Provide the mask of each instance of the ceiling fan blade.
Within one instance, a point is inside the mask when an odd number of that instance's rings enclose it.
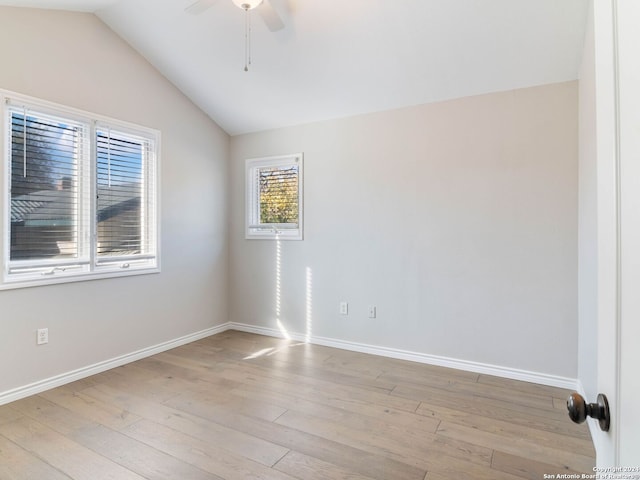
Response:
[[[186,8],[185,7],[185,12],[195,15],[197,15],[203,12],[212,6],[218,0],[197,0]]]
[[[286,26],[278,13],[272,5],[270,0],[264,0],[257,9],[269,30],[273,32],[281,30]]]

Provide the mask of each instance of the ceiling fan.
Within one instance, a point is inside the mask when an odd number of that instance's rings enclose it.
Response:
[[[274,32],[282,29],[286,26],[280,16],[274,8],[269,0],[232,0],[234,4],[247,13],[251,10],[255,9],[260,15],[269,30]],[[196,15],[203,12],[215,4],[219,0],[197,0],[185,9],[186,12]]]
[[[244,71],[247,72],[251,63],[251,35],[250,12],[255,9],[261,16],[268,29],[273,32],[278,31],[284,28],[284,23],[276,11],[271,4],[270,0],[232,0],[234,4],[245,12],[245,62]],[[185,9],[186,12],[196,15],[203,12],[215,4],[218,0],[197,0]]]

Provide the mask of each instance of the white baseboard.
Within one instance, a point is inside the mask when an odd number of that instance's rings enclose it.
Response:
[[[391,348],[377,346],[329,338],[313,336],[309,338],[303,334],[287,332],[286,336],[297,341],[304,341],[314,344],[405,360],[432,365],[445,367],[517,380],[573,390],[577,389],[577,380],[571,378],[481,363]],[[285,337],[284,333],[277,329],[262,327],[246,324],[231,322],[226,324],[227,328],[246,332],[281,338]]]
[[[100,373],[149,356],[166,351],[171,349],[215,334],[223,332],[229,329],[228,324],[223,324],[172,340],[104,361],[39,381],[4,392],[0,392],[0,405],[12,402],[83,378]]]
[[[0,405],[4,404],[102,372],[213,335],[229,330],[234,330],[281,338],[285,337],[304,342],[347,350],[462,370],[573,390],[581,391],[577,380],[553,375],[504,367],[397,349],[316,336],[308,337],[303,334],[284,332],[276,329],[233,322],[228,322],[201,331],[101,362],[0,393]]]

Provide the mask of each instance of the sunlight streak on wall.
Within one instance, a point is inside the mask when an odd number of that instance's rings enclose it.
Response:
[[[281,241],[278,235],[276,238],[276,281],[275,302],[276,318],[278,322],[280,321],[281,309]]]
[[[284,338],[290,340],[291,338],[287,330],[282,323],[280,318],[281,314],[281,241],[278,234],[276,236],[276,280],[275,299],[276,321],[277,326]]]
[[[310,267],[306,267],[306,327],[306,331],[305,340],[307,343],[310,342],[312,334],[312,270]]]
[[[279,319],[277,319],[277,326],[281,333],[284,338],[288,340],[291,340],[291,336],[289,334],[287,330]]]

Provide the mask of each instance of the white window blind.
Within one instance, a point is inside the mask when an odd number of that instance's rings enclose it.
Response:
[[[153,219],[155,214],[153,196],[155,190],[152,157],[156,147],[151,139],[108,128],[98,128],[96,133],[97,151],[97,264],[124,262],[123,267],[128,262],[152,258],[155,254]]]
[[[82,196],[81,175],[87,164],[89,151],[86,146],[87,128],[80,122],[28,110],[24,108],[11,108],[9,112],[11,145],[9,166],[10,176],[10,228],[9,257],[13,271],[28,270],[38,266],[47,267],[61,267],[88,262],[87,252],[81,241],[86,229],[86,211],[82,207]]]
[[[3,255],[2,259],[4,276],[0,282],[0,288],[78,280],[88,276],[108,276],[158,271],[158,257],[157,164],[158,132],[85,113],[33,99],[27,101],[5,98],[5,124],[8,146],[5,161],[5,183],[9,188],[5,195]]]
[[[266,225],[274,224],[298,227],[298,193],[299,165],[288,165],[286,166],[257,168],[256,172],[258,176],[257,182],[259,190],[258,194],[259,206],[259,225]]]
[[[246,234],[247,238],[278,238],[302,239],[302,194],[303,190],[302,173],[303,166],[302,154],[247,160],[247,223]]]

